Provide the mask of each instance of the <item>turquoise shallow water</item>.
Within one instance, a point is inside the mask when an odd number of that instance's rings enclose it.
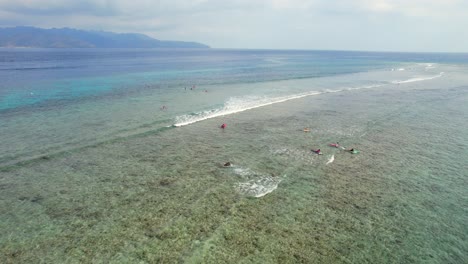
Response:
[[[8,139],[3,145],[3,164],[0,173],[0,257],[2,263],[64,263],[91,262],[122,263],[298,263],[466,263],[468,259],[467,230],[467,174],[468,144],[466,119],[468,90],[467,68],[463,66],[438,64],[428,70],[426,65],[412,64],[403,71],[382,69],[359,73],[324,77],[196,87],[202,91],[181,91],[164,93],[169,111],[160,111],[160,94],[144,90],[130,97],[118,96],[100,100],[92,100],[28,114],[4,113],[2,132]],[[355,155],[327,145],[338,141],[344,147],[360,149],[360,153]],[[324,155],[315,155],[309,150],[320,148]],[[228,160],[234,165],[227,168],[222,166]],[[221,123],[229,125],[223,130],[218,128]],[[41,132],[45,137],[33,137]],[[311,132],[302,132],[306,126]],[[178,122],[186,125],[174,127]]]

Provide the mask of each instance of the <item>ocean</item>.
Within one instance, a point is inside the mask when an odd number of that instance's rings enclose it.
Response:
[[[0,263],[402,263],[468,263],[468,54],[323,51],[204,49],[153,50],[75,49],[4,49],[0,54]],[[322,155],[311,152],[320,148]],[[359,150],[354,154],[346,150]]]

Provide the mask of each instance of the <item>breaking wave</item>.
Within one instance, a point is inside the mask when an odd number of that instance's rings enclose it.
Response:
[[[201,112],[183,115],[176,117],[173,126],[178,127],[221,116],[223,116],[241,112],[261,107],[284,102],[305,97],[329,93],[333,93],[354,90],[376,88],[384,85],[382,84],[378,84],[374,85],[370,85],[357,87],[352,87],[340,88],[335,90],[327,89],[323,91],[313,91],[297,94],[285,96],[273,97],[245,96],[247,97],[232,97],[220,108],[202,111]]]
[[[439,74],[431,76],[425,76],[412,78],[405,80],[392,81],[391,83],[396,84],[408,83],[422,81],[429,80],[441,77],[443,76],[444,72],[440,72]]]
[[[313,91],[311,92],[294,95],[279,97],[253,97],[255,96],[237,98],[237,97],[230,98],[224,105],[222,108],[214,109],[205,111],[190,115],[184,115],[176,117],[176,121],[174,125],[175,127],[183,126],[208,119],[217,117],[241,112],[252,109],[283,102],[304,97],[308,96],[321,94],[322,92]]]

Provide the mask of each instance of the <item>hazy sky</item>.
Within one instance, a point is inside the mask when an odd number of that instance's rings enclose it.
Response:
[[[202,42],[216,48],[312,49],[366,50],[389,51],[433,51],[468,52],[468,0],[158,0],[0,0],[0,27],[24,25],[48,28],[55,27],[70,27],[82,29],[93,29],[120,32],[138,32],[163,40],[181,40]]]

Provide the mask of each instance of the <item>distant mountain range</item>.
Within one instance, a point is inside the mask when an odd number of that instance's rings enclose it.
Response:
[[[0,47],[25,47],[48,48],[210,48],[207,45],[195,42],[175,41],[163,41],[152,38],[143,34],[131,33],[118,33],[99,31],[89,31],[67,28],[55,29],[46,29],[31,27],[25,27],[4,28],[0,28]]]

